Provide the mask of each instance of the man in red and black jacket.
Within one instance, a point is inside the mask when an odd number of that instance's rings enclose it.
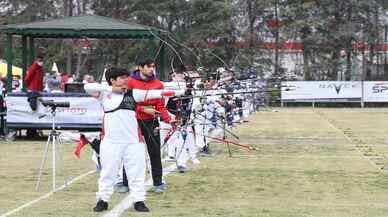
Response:
[[[150,158],[153,182],[156,193],[161,193],[166,189],[165,185],[162,181],[162,167],[160,147],[159,125],[158,116],[165,122],[169,123],[171,121],[171,117],[165,107],[164,99],[155,99],[144,101],[146,102],[137,103],[136,114],[139,126],[142,134],[145,140]],[[141,89],[145,90],[158,89],[163,89],[163,83],[155,77],[155,62],[151,59],[143,59],[138,64],[138,70],[135,70],[128,81],[128,89]],[[124,176],[124,185],[126,185],[125,174]]]
[[[44,74],[42,66],[43,66],[43,58],[42,56],[38,56],[35,62],[28,68],[26,78],[25,76],[24,80],[27,86],[27,90],[30,92],[39,92],[43,91],[44,88],[43,83]]]
[[[38,56],[34,62],[34,63],[30,65],[27,71],[27,73],[24,79],[28,91],[27,94],[27,100],[29,104],[32,111],[36,111],[37,110],[38,102],[38,97],[42,96],[41,95],[40,92],[42,92],[44,88],[43,81],[44,76],[43,65],[43,56]],[[30,137],[35,137],[39,136],[39,135],[36,129],[28,129],[27,132],[27,136]]]

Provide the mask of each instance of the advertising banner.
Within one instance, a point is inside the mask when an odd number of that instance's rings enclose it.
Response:
[[[69,102],[71,107],[57,107],[55,110],[55,121],[58,128],[63,129],[95,129],[101,127],[103,112],[102,108],[99,102],[92,97],[84,96],[61,96],[59,95],[51,96],[47,95],[39,98],[45,100],[52,100],[55,102]],[[43,106],[41,102],[38,102],[38,106],[36,111],[32,111],[26,96],[24,95],[11,95],[6,97],[7,111],[7,126],[10,128],[39,128],[50,129],[52,124],[53,115],[52,114],[52,107],[48,106],[47,107]]]
[[[281,82],[281,97],[282,101],[287,102],[344,102],[361,101],[362,91],[362,83],[359,81],[350,81],[346,82],[338,81],[291,81],[287,82]]]
[[[364,94],[364,102],[388,102],[388,81],[370,81],[366,82],[363,82]]]

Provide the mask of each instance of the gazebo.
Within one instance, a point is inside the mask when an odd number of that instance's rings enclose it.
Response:
[[[13,48],[12,39],[13,36],[22,36],[22,60],[23,78],[25,75],[29,64],[32,63],[35,57],[34,50],[35,49],[34,42],[34,38],[86,38],[109,39],[144,39],[149,40],[150,48],[149,50],[150,54],[156,54],[158,45],[156,40],[160,40],[164,31],[162,30],[147,26],[127,22],[107,17],[92,15],[86,15],[88,16],[69,17],[58,19],[28,23],[16,24],[12,24],[1,27],[0,31],[6,34],[6,58],[8,67],[7,74],[8,84],[12,83]],[[160,79],[165,79],[164,66],[164,48],[163,43],[160,43],[158,59],[156,60]],[[8,85],[7,89],[10,93],[12,90],[12,86]]]

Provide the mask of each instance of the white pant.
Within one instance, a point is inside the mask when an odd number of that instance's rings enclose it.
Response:
[[[207,145],[207,137],[206,137],[208,133],[208,127],[204,124],[196,124],[194,125],[195,129],[195,133],[196,133],[195,137],[195,141],[196,145],[198,148],[202,148]]]
[[[180,139],[181,139],[179,135],[181,131],[175,130],[172,134],[168,140],[166,146],[167,144],[167,148],[168,156],[171,157],[176,157],[176,150],[179,143],[180,143]]]
[[[246,119],[248,118],[250,113],[249,109],[249,105],[248,107],[244,107],[243,110],[243,118]]]
[[[196,158],[195,154],[198,152],[198,148],[196,146],[194,138],[194,135],[191,129],[187,131],[187,135],[185,141],[184,139],[181,131],[177,131],[174,133],[177,138],[176,142],[177,140],[176,146],[177,144],[176,155],[177,165],[180,166],[186,167],[187,160],[191,157],[192,158]]]
[[[187,141],[186,142],[190,157],[192,160],[197,158],[197,156],[196,156],[199,151],[199,147],[197,146],[194,133],[190,127],[190,129],[187,137]]]
[[[167,149],[168,154],[169,152],[168,142],[165,143],[165,139],[168,134],[169,134],[172,129],[172,128],[171,124],[161,121],[160,122],[160,135],[161,149],[162,147],[161,153],[163,157],[163,153],[165,153]],[[175,155],[170,155],[173,156]]]
[[[166,145],[167,147],[167,153],[169,157],[176,157],[176,153],[177,145],[180,143],[180,139],[178,135],[179,135],[179,131],[175,130],[177,131],[174,131],[168,140]]]
[[[174,131],[167,143],[168,147],[168,156],[176,157],[175,158],[179,166],[186,166],[186,163],[189,158],[194,159],[196,158],[196,154],[198,153],[199,149],[195,141],[194,135],[191,129],[187,131],[187,135],[186,140],[183,139],[182,132],[179,130]]]
[[[145,200],[145,145],[142,143],[134,143],[130,144],[126,143],[113,143],[102,139],[100,146],[100,156],[101,166],[102,166],[98,185],[97,200],[102,199],[100,200],[108,201],[113,193],[114,185],[117,179],[117,176],[120,165],[123,161],[128,181],[128,185],[130,189],[130,193],[135,202]]]

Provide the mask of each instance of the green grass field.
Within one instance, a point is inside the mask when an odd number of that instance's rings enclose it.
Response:
[[[189,165],[189,172],[184,174],[172,173],[167,176],[168,191],[160,196],[150,192],[147,196],[147,203],[151,209],[150,214],[139,214],[130,209],[125,211],[121,216],[154,216],[177,217],[208,216],[309,217],[388,217],[388,139],[388,108],[368,108],[364,109],[350,108],[284,108],[268,111],[262,111],[251,116],[249,121],[232,130],[241,137],[241,143],[252,145],[259,150],[255,153],[250,153],[232,146],[233,157],[229,158],[225,144],[212,144],[213,156],[200,158],[201,165]],[[5,213],[43,195],[51,190],[51,159],[49,157],[40,193],[35,191],[36,173],[42,156],[44,141],[30,141],[18,140],[14,142],[0,141],[0,216]],[[10,216],[49,217],[89,217],[102,215],[93,213],[92,209],[95,204],[95,192],[97,188],[97,173],[92,173],[70,186],[35,204],[17,212]],[[91,157],[91,152],[89,148],[82,152],[81,159],[76,159],[72,152],[75,144],[67,143],[63,149],[67,176],[70,179],[95,169]],[[127,195],[115,193],[110,204],[110,210]],[[63,184],[63,177],[61,173],[57,184]]]

